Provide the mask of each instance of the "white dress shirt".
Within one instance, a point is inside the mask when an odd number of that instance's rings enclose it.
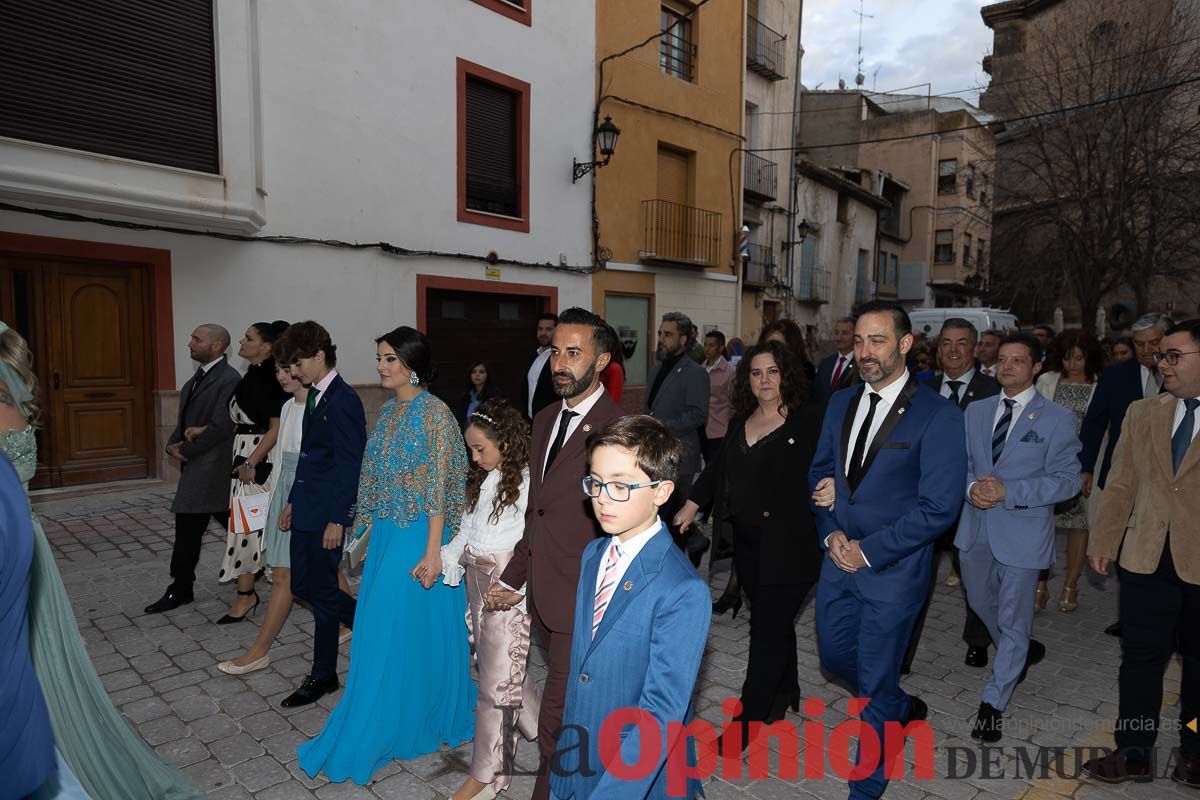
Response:
[[[546,452],[543,456],[543,462],[542,467],[544,476],[550,448],[557,437],[561,421],[561,414],[563,410],[571,410],[576,414],[570,419],[564,444],[572,437],[585,417],[599,400],[604,391],[602,384],[597,384],[597,388],[586,398],[573,408],[568,408],[566,399],[563,399],[558,407],[555,420],[550,431]]]
[[[854,448],[861,428],[870,409],[869,397],[873,394],[878,394],[881,398],[877,403],[863,453],[864,459],[885,418],[909,380],[909,374],[907,367],[899,378],[877,393],[866,383],[859,401],[847,446],[849,450],[844,454],[845,474],[849,475]]]
[[[1012,417],[1006,433],[1005,444],[1011,435],[1018,419],[1037,393],[1036,386],[1031,386],[1012,398],[1008,398],[1005,392],[1001,392],[996,412],[993,419],[992,432],[1007,409],[1006,405],[1003,401],[1007,398],[1015,401],[1012,411]]]
[[[310,393],[317,393],[313,401],[314,408],[337,375],[336,369],[332,369],[323,379],[311,385],[309,389]]]
[[[202,364],[200,368],[206,377],[207,373],[226,357],[222,355],[205,364]]]
[[[621,556],[617,563],[615,575],[617,590],[619,590],[622,579],[629,566],[636,557],[653,536],[663,525],[662,519],[656,519],[654,523],[647,529],[630,537],[627,541],[620,542],[616,536],[612,536],[607,547],[601,555],[593,595],[593,600],[600,587],[604,576],[605,566],[609,557],[609,552],[614,545],[619,544],[621,549]]]
[[[951,397],[951,388],[949,384],[951,380],[955,380],[961,382],[958,395],[960,402],[966,395],[967,389],[975,374],[975,369],[974,366],[958,378],[952,379],[946,374],[943,374],[943,377],[940,392],[941,396],[948,399]]]
[[[987,365],[981,364],[979,369],[980,373],[986,376],[991,377],[995,377],[996,371],[996,365]]]
[[[1185,413],[1187,412],[1184,399],[1178,398],[1176,402],[1176,407],[1172,429],[1172,436],[1183,421]],[[1198,432],[1200,432],[1200,422],[1197,418],[1200,409],[1192,412],[1193,418],[1193,427],[1192,440],[1194,441]]]
[[[551,348],[549,346],[538,349],[538,354],[535,358],[527,374],[528,393],[529,399],[527,411],[530,418],[534,415],[533,403],[537,385],[541,372],[551,355]]]
[[[518,541],[522,538],[529,493],[530,477],[527,467],[523,473],[517,503],[504,508],[497,521],[493,523],[490,518],[500,481],[500,469],[495,469],[488,473],[480,487],[479,495],[474,508],[464,514],[458,533],[441,549],[444,583],[450,586],[458,586],[466,572],[458,562],[465,549],[476,555],[483,555],[512,551]],[[524,600],[519,607],[525,611]]]
[[[1140,365],[1140,375],[1142,380],[1143,394],[1143,398],[1153,397],[1161,391],[1162,381],[1160,374],[1155,370],[1151,370],[1144,365]]]

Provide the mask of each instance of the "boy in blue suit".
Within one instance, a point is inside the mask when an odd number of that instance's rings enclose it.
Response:
[[[973,403],[966,409],[966,440],[968,456],[967,494],[954,543],[960,549],[960,566],[969,604],[987,627],[997,648],[992,673],[984,689],[972,737],[983,742],[996,742],[1001,738],[1002,714],[1026,669],[1042,659],[1046,648],[1030,638],[1035,607],[1035,591],[1040,572],[1053,564],[1055,551],[1054,504],[1076,497],[1081,487],[1079,454],[1081,447],[1072,412],[1043,398],[1034,387],[1034,378],[1041,368],[1042,347],[1036,338],[1025,334],[1003,338],[999,349],[997,377],[1003,389],[1000,395]]]
[[[311,672],[299,688],[280,703],[286,708],[310,704],[341,687],[336,673],[339,624],[353,628],[356,601],[339,587],[337,579],[345,530],[355,519],[359,475],[367,438],[365,415],[361,399],[336,371],[336,350],[326,329],[311,320],[292,325],[285,334],[287,351],[292,354],[292,374],[309,387],[303,423],[302,443],[293,486],[280,520],[280,529],[291,529],[290,551],[293,595],[309,604],[314,616],[314,651]]]
[[[711,599],[706,585],[677,546],[658,513],[672,493],[684,449],[661,422],[649,416],[623,416],[587,439],[590,474],[582,482],[605,536],[593,541],[584,551],[577,594],[571,662],[562,732],[551,768],[551,792],[559,800],[668,798],[666,763],[684,761],[677,748],[686,747],[687,763],[694,763],[694,746],[681,740],[680,729],[693,717],[692,697],[711,618]],[[621,737],[615,757],[625,766],[640,765],[637,776],[616,777],[599,755],[606,719],[621,709],[637,709],[645,724],[609,728],[608,736]],[[699,781],[688,779],[686,797],[700,793]],[[653,762],[643,761],[642,750],[658,755]],[[658,737],[655,743],[646,742],[647,735]]]

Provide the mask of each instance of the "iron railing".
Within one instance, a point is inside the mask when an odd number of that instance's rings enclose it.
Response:
[[[699,47],[690,40],[690,23],[678,22],[660,37],[660,67],[663,72],[690,82],[694,80],[694,70]]]
[[[801,266],[794,288],[796,299],[803,302],[826,303],[830,302],[830,274],[828,270],[818,267],[809,267]]]
[[[785,37],[769,28],[754,17],[747,15],[747,40],[746,63],[748,69],[771,81],[783,80],[786,61]]]
[[[643,248],[639,255],[641,259],[673,261],[716,267],[720,261],[721,213],[683,205],[663,200],[642,200],[644,239]]]
[[[749,259],[746,264],[743,279],[744,285],[754,287],[767,287],[774,286],[777,281],[777,264],[774,252],[768,245],[749,244]]]
[[[745,193],[755,199],[764,200],[774,200],[777,196],[777,166],[775,162],[752,153],[745,153],[744,188]]]

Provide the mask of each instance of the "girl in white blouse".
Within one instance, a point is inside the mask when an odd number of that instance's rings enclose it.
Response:
[[[467,509],[457,535],[442,550],[444,582],[455,587],[465,578],[469,604],[467,624],[478,670],[478,694],[473,755],[469,777],[454,795],[452,800],[489,799],[508,787],[510,780],[504,765],[512,765],[518,728],[530,741],[536,737],[541,692],[525,670],[530,640],[530,621],[524,602],[508,611],[487,611],[484,606],[485,593],[506,567],[522,534],[529,490],[529,429],[522,413],[503,400],[495,399],[482,403],[468,418],[464,435],[472,461],[467,481]]]

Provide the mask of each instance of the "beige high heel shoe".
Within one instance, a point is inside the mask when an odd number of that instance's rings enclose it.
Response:
[[[1058,605],[1058,611],[1066,613],[1074,612],[1078,607],[1078,588],[1064,587]]]

